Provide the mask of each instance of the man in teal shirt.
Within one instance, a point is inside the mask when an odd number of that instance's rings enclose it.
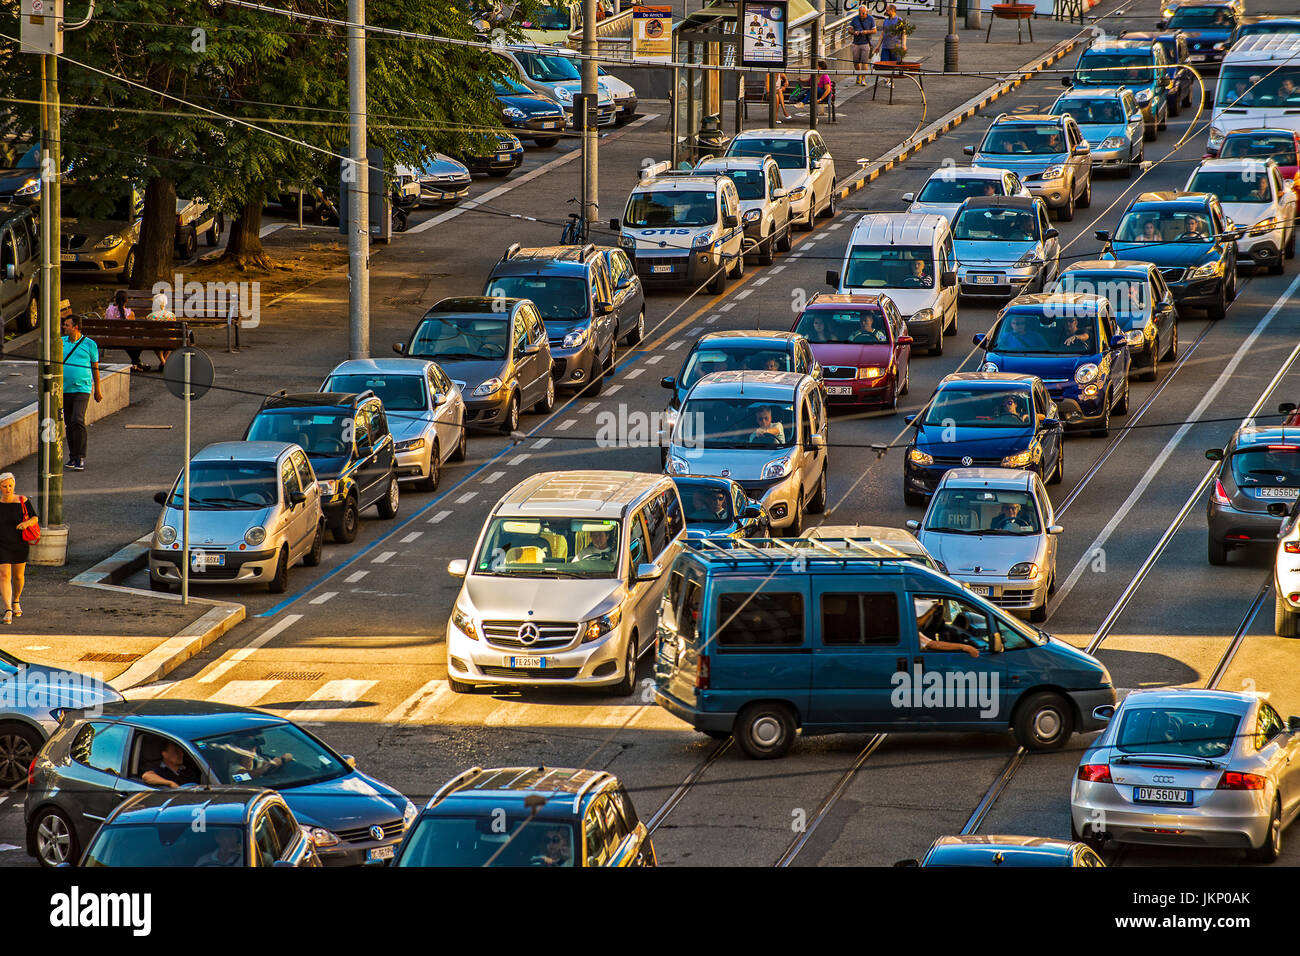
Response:
[[[103,400],[98,366],[99,352],[95,342],[81,333],[81,317],[73,315],[63,319],[63,397],[64,420],[68,446],[68,470],[84,471],[88,437],[85,421],[91,395],[97,403]]]

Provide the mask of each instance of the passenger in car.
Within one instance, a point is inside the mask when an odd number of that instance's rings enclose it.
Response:
[[[162,761],[144,772],[141,778],[142,782],[151,786],[175,788],[181,786],[200,783],[201,779],[197,770],[186,763],[186,753],[176,742],[169,741],[163,744],[161,751]]]

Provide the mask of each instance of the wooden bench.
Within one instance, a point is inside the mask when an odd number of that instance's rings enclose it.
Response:
[[[768,92],[761,81],[751,84],[747,79],[744,85],[744,97],[742,103],[742,118],[748,122],[748,107],[750,103],[762,104],[766,105],[769,101]],[[833,123],[837,122],[836,107],[836,88],[833,80],[831,96],[827,102],[829,120]],[[787,106],[791,105],[788,98]]]
[[[238,301],[230,303],[229,309],[225,312],[203,308],[196,309],[188,306],[184,309],[184,314],[178,316],[189,329],[202,328],[226,328],[226,352],[240,351]],[[152,310],[153,294],[147,290],[127,290],[120,290],[125,293],[128,307],[134,314],[137,320],[143,320]],[[177,312],[176,303],[169,302],[170,311]]]
[[[101,350],[113,348],[130,349],[150,349],[163,352],[172,351],[192,343],[192,333],[187,329],[187,320],[149,320],[145,319],[115,320],[94,316],[82,316],[82,333],[94,341]]]

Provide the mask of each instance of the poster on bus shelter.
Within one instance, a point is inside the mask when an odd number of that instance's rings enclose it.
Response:
[[[638,63],[657,62],[672,62],[672,7],[636,5],[633,9],[633,60]]]
[[[788,0],[742,0],[739,29],[742,37],[742,52],[741,63],[743,67],[777,70],[784,70],[787,64]]]

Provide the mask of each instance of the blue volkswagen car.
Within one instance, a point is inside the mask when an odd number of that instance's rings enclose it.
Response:
[[[1132,90],[1144,114],[1146,135],[1154,141],[1159,131],[1167,126],[1171,83],[1167,73],[1168,63],[1161,45],[1126,37],[1118,40],[1098,40],[1080,55],[1073,75],[1062,79],[1062,85],[1078,87],[1113,87],[1122,85]]]
[[[1133,93],[1125,87],[1098,88],[1087,87],[1062,93],[1050,109],[1052,115],[1071,115],[1079,125],[1079,129],[1091,149],[1094,172],[1101,170],[1114,170],[1127,179],[1131,177],[1135,166],[1139,166],[1144,158],[1144,123],[1142,110]]]
[[[1001,867],[1008,868],[1031,867],[1105,867],[1104,863],[1095,851],[1084,843],[1042,837],[982,835],[941,836],[931,846],[921,861],[906,860],[895,865],[905,866],[918,865],[924,867]]]
[[[749,498],[740,484],[732,479],[706,476],[672,476],[684,506],[687,539],[714,538],[731,539],[769,537],[770,516],[762,504]]]
[[[1235,38],[1234,34],[1241,20],[1240,5],[1236,0],[1203,0],[1199,2],[1181,3],[1171,11],[1166,20],[1158,20],[1156,25],[1159,30],[1182,30],[1187,36],[1189,49],[1188,63],[1202,72],[1216,72]]]
[[[1221,319],[1236,295],[1237,235],[1218,198],[1212,194],[1163,191],[1142,193],[1130,202],[1115,233],[1099,229],[1094,235],[1105,244],[1102,258],[1151,262],[1159,267],[1180,312],[1187,306],[1203,308],[1211,319]]]
[[[1007,372],[1040,377],[1054,402],[1069,400],[1078,404],[1078,413],[1070,418],[1070,423],[1092,428],[1095,435],[1108,435],[1111,415],[1128,412],[1131,357],[1126,337],[1117,324],[1109,300],[1100,296],[1074,293],[1020,296],[1000,312],[989,334],[975,334],[974,343],[986,352],[981,369],[986,372]]]
[[[944,377],[921,414],[906,417],[915,432],[904,459],[904,500],[909,505],[924,505],[948,470],[960,467],[1009,467],[1033,470],[1049,483],[1059,483],[1063,474],[1063,426],[1057,415],[1057,409],[1042,381],[1033,374],[1011,374],[992,372],[959,372]]]

